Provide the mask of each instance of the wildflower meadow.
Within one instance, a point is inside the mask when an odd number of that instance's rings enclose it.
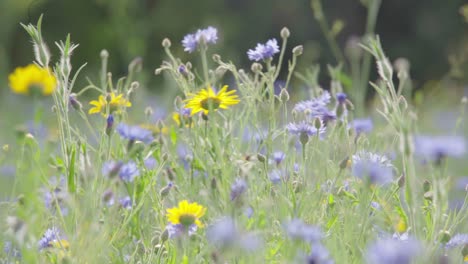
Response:
[[[251,65],[242,69],[223,53],[223,28],[207,25],[193,25],[178,39],[161,37],[163,43],[152,43],[155,49],[163,49],[165,56],[159,67],[151,69],[168,92],[150,94],[139,78],[145,58],[130,60],[122,75],[109,72],[113,54],[104,49],[96,57],[95,74],[87,77],[81,71],[90,65],[77,65],[72,57],[82,46],[93,45],[68,36],[58,41],[44,38],[48,16],[45,12],[35,23],[18,25],[30,39],[34,56],[27,65],[17,65],[8,75],[8,93],[22,103],[4,102],[0,116],[4,125],[23,119],[24,104],[31,110],[21,127],[3,126],[2,137],[0,155],[0,263],[307,263],[311,264],[346,263],[394,264],[417,263],[468,263],[468,158],[467,95],[441,92],[442,97],[418,94],[411,82],[410,61],[387,56],[385,43],[379,35],[368,33],[347,46],[342,62],[297,67],[308,47],[289,44],[295,28],[284,28],[265,39],[257,39],[251,49],[239,51]],[[331,33],[326,35],[333,50],[338,49]],[[440,114],[444,105],[452,111],[450,116]],[[181,59],[174,50],[181,50],[190,60]]]

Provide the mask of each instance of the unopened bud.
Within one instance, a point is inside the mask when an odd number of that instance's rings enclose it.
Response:
[[[69,100],[70,104],[75,110],[80,111],[82,107],[82,105],[76,98],[76,93],[75,95],[74,93],[70,95]]]
[[[286,88],[282,88],[280,92],[280,93],[279,97],[281,102],[285,102],[289,101],[290,97],[288,92]]]
[[[154,112],[153,108],[149,106],[147,107],[146,107],[144,112],[146,117],[148,117],[148,118],[152,116]]]
[[[114,118],[112,114],[111,114],[107,117],[106,124],[106,133],[109,137],[110,136],[113,130],[114,122]]]
[[[301,45],[294,47],[292,51],[294,56],[299,56],[303,54],[303,46]]]
[[[290,32],[288,28],[286,27],[285,27],[281,30],[280,34],[283,39],[288,38],[290,36]]]
[[[168,38],[164,38],[162,42],[162,46],[165,48],[170,48],[171,46],[171,42]]]
[[[167,176],[170,181],[173,181],[175,178],[175,173],[173,169],[171,168],[167,168],[166,173],[167,171]]]
[[[166,197],[169,193],[173,186],[173,183],[171,182],[169,182],[167,186],[163,187],[160,191],[160,196],[162,197]]]
[[[135,57],[130,63],[128,68],[129,72],[140,72],[142,69],[143,59],[140,57]]]
[[[423,188],[424,192],[427,192],[431,190],[431,183],[427,180],[426,179],[423,183]]]
[[[159,68],[155,69],[155,73],[154,71],[155,75],[160,75],[162,73],[163,69],[162,68]]]
[[[159,240],[162,244],[163,243],[168,240],[169,236],[169,232],[166,228],[161,234]]]
[[[251,71],[255,73],[261,72],[263,68],[263,67],[260,63],[254,62],[251,66]]]
[[[263,163],[267,160],[266,159],[265,155],[264,155],[260,153],[258,153],[257,156],[257,160],[258,160]]]
[[[217,63],[220,63],[221,61],[221,56],[218,54],[214,54],[212,57],[213,61]]]
[[[100,55],[101,59],[107,59],[109,57],[109,53],[106,49],[102,49],[104,50],[101,50]]]
[[[211,189],[216,190],[217,188],[217,182],[216,178],[213,177],[211,180],[211,184],[210,182]]]
[[[397,182],[399,187],[402,188],[404,187],[406,179],[405,174],[402,174],[398,179],[398,181]]]

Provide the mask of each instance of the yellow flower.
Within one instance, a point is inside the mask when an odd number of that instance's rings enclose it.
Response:
[[[193,127],[194,125],[194,123],[191,116],[190,117],[190,112],[187,114],[177,112],[173,112],[172,117],[172,118],[177,125],[178,127],[182,127],[183,123],[185,126],[186,127]]]
[[[166,135],[170,132],[169,131],[168,127],[165,126],[159,127],[158,124],[142,124],[139,126],[145,129],[149,130],[155,135],[161,134]]]
[[[104,115],[106,112],[106,107],[109,106],[109,112],[111,113],[115,112],[119,112],[119,108],[122,107],[131,107],[131,103],[127,99],[123,98],[123,94],[116,95],[113,91],[105,97],[102,95],[99,96],[98,100],[94,100],[89,103],[90,104],[94,106],[89,110],[89,114],[101,113]]]
[[[57,83],[56,79],[52,73],[47,69],[42,68],[34,64],[31,64],[25,67],[20,67],[16,68],[14,72],[9,75],[9,84],[13,92],[19,94],[23,94],[27,95],[33,92],[39,92],[44,95],[50,95],[56,89]]]
[[[196,203],[190,203],[186,200],[184,200],[179,202],[178,207],[167,209],[167,217],[169,222],[174,225],[180,224],[186,227],[188,227],[195,224],[199,227],[203,227],[203,225],[199,219],[206,213],[206,208]]]
[[[227,109],[229,106],[234,105],[239,103],[238,96],[235,94],[236,90],[227,91],[228,86],[226,84],[220,91],[216,93],[210,85],[207,89],[203,89],[196,94],[188,94],[192,97],[184,101],[188,104],[184,107],[192,109],[191,114],[192,116],[199,112],[203,112],[206,116],[210,110],[216,111],[218,109]]]
[[[407,229],[407,225],[404,219],[403,218],[399,218],[399,219],[396,225],[395,226],[396,231],[401,234],[402,233],[404,233]]]

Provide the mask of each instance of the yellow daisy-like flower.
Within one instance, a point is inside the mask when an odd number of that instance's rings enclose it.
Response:
[[[42,68],[34,64],[31,64],[25,67],[20,67],[16,68],[14,72],[9,75],[9,85],[11,89],[14,93],[27,95],[35,92],[40,93],[43,95],[49,95],[53,93],[57,86],[57,81],[53,74],[47,69]]]
[[[188,94],[192,98],[185,100],[186,104],[185,108],[189,108],[192,110],[191,113],[192,116],[199,112],[203,112],[206,116],[211,110],[215,111],[218,109],[226,109],[232,105],[238,104],[240,101],[235,93],[235,90],[227,91],[228,87],[226,84],[220,91],[216,93],[210,85],[207,89],[203,89],[196,94]]]
[[[110,110],[110,113],[117,112],[118,112],[120,107],[131,107],[132,104],[127,99],[123,98],[123,94],[116,95],[114,92],[109,93],[106,97],[102,95],[99,96],[98,100],[94,100],[89,103],[89,104],[94,106],[89,110],[89,114],[92,114],[101,113],[104,115],[106,111],[106,107],[109,106]]]
[[[167,216],[168,220],[171,224],[176,225],[180,224],[188,228],[190,226],[195,224],[202,229],[203,225],[199,219],[205,214],[206,208],[201,205],[197,203],[190,203],[186,200],[179,201],[178,207],[167,209]]]

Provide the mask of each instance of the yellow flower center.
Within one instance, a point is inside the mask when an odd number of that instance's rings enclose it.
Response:
[[[206,110],[214,110],[218,109],[221,103],[221,100],[217,98],[211,97],[204,99],[200,102],[202,108]]]
[[[182,214],[179,218],[180,223],[184,226],[187,227],[188,227],[194,224],[196,219],[195,216],[194,216],[190,214]]]

